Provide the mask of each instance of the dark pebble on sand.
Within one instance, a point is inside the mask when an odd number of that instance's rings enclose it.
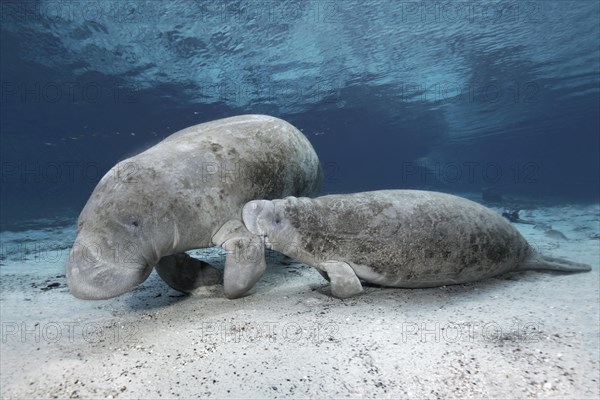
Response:
[[[45,287],[41,288],[42,291],[45,291],[61,287],[59,282],[54,282],[49,284]]]

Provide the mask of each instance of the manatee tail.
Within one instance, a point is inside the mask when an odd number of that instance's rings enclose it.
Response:
[[[531,257],[520,265],[516,270],[548,270],[566,272],[587,272],[591,270],[591,266],[583,263],[578,263],[563,259],[543,255],[535,252]]]

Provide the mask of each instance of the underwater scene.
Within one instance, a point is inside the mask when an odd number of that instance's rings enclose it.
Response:
[[[600,2],[589,0],[547,0],[541,1],[263,0],[9,0],[0,2],[0,397],[4,399],[73,398],[212,398],[557,399],[598,399],[600,394]]]

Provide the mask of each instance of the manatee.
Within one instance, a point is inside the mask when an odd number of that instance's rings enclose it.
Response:
[[[98,183],[78,218],[77,235],[66,266],[68,286],[72,294],[81,299],[107,299],[128,292],[145,280],[155,266],[160,276],[174,289],[188,292],[199,286],[220,283],[220,272],[205,262],[193,259],[182,253],[192,249],[221,246],[227,251],[223,276],[224,291],[227,297],[237,297],[253,286],[265,270],[264,251],[260,251],[250,260],[247,253],[256,249],[261,239],[247,230],[241,220],[242,206],[252,199],[273,199],[288,196],[316,196],[321,188],[323,175],[318,158],[311,144],[299,130],[281,119],[263,115],[243,115],[200,124],[176,132],[149,149],[116,164]]]
[[[534,250],[514,227],[499,214],[475,202],[456,196],[437,192],[413,190],[385,190],[378,191],[307,198],[288,197],[283,199],[251,201],[243,207],[243,222],[249,231],[262,237],[265,246],[316,268],[331,284],[331,292],[335,297],[346,298],[362,292],[361,280],[378,285],[403,288],[421,288],[466,283],[517,270],[548,270],[576,272],[589,271],[591,266],[542,255]]]

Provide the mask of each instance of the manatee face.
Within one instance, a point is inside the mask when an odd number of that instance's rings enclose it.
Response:
[[[165,249],[166,238],[157,233],[157,228],[161,221],[161,205],[152,201],[153,196],[146,187],[138,182],[128,182],[114,178],[112,172],[118,165],[99,182],[79,217],[77,237],[67,262],[66,271],[69,289],[77,297],[83,299],[105,299],[114,297],[129,291],[145,280]]]
[[[293,225],[287,215],[288,209],[294,205],[297,199],[292,196],[282,200],[259,200],[251,201],[244,206],[242,213],[242,218],[245,225],[251,233],[265,237],[265,244],[270,248],[297,259],[301,259],[300,250],[301,239],[299,233]]]
[[[243,208],[242,215],[244,224],[251,233],[262,236],[268,236],[273,234],[278,222],[281,223],[281,220],[277,221],[275,214],[275,206],[273,201],[263,200],[249,201]]]
[[[111,298],[126,293],[145,280],[152,271],[152,264],[146,261],[141,254],[136,254],[136,245],[130,241],[123,246],[109,239],[90,233],[82,231],[77,238],[68,260],[66,270],[69,290],[76,297],[90,300]]]

